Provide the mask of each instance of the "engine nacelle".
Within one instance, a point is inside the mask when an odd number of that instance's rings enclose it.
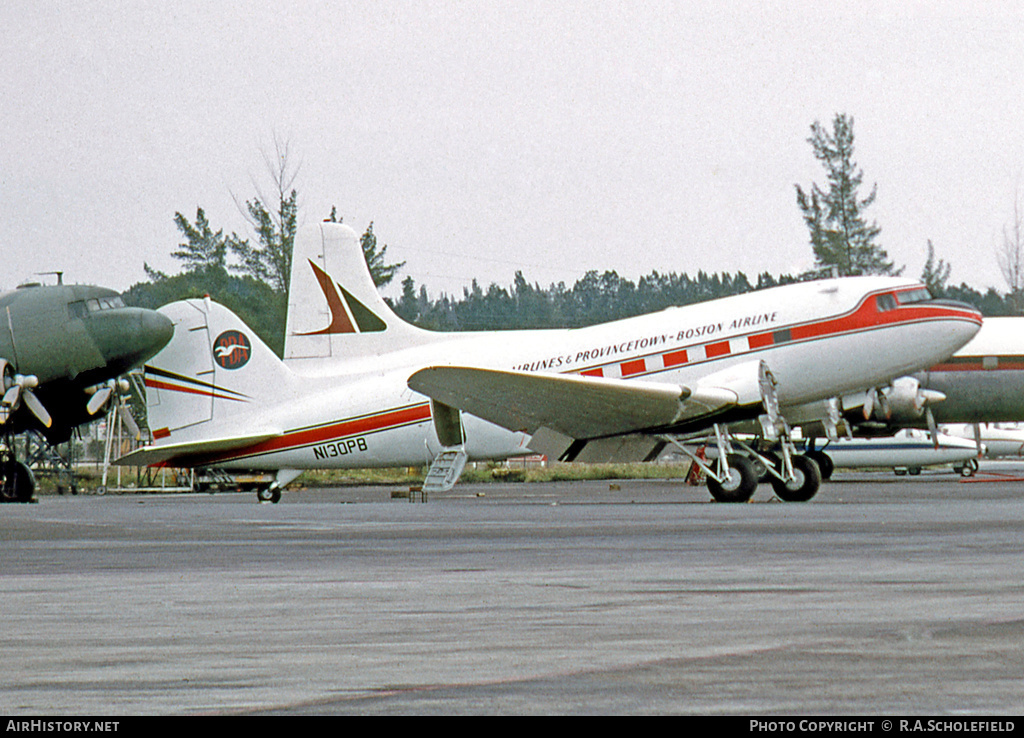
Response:
[[[912,377],[900,377],[892,382],[890,386],[884,388],[879,391],[880,401],[875,406],[872,414],[875,419],[899,423],[917,421],[924,417],[929,402],[935,402],[946,398],[941,392],[921,388],[919,381]]]

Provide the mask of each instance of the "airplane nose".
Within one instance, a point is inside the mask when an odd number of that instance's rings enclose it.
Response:
[[[141,320],[140,337],[152,350],[152,355],[158,352],[171,340],[174,332],[174,323],[166,316],[156,311],[145,310]]]
[[[982,314],[978,308],[971,304],[957,300],[947,299],[938,299],[932,301],[932,304],[943,306],[973,314],[980,322],[982,318]]]
[[[150,309],[129,307],[95,314],[90,320],[89,327],[108,369],[119,372],[141,364],[159,352],[171,339],[175,326],[167,316]]]
[[[934,301],[941,307],[951,311],[949,316],[957,319],[947,322],[948,328],[944,337],[948,340],[952,351],[958,350],[968,343],[978,332],[982,326],[983,316],[979,309],[972,305],[961,301],[943,299]]]

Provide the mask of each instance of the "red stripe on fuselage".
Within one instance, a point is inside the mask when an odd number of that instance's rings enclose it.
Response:
[[[246,447],[223,453],[186,457],[189,466],[204,466],[236,460],[242,458],[294,450],[300,448],[335,441],[349,437],[385,431],[428,420],[432,417],[429,402],[323,425],[289,431],[281,436]],[[183,460],[179,457],[161,465],[174,466]]]
[[[704,344],[695,344],[661,354],[665,370],[693,362],[687,351],[704,346],[706,361],[736,355],[732,352],[730,341],[747,338],[750,351],[800,342],[829,338],[847,334],[929,321],[956,319],[981,324],[981,316],[977,311],[930,303],[903,305],[891,310],[878,311],[875,297],[880,294],[892,294],[891,289],[867,295],[850,313],[803,324],[780,326],[770,331],[738,335]],[[632,364],[642,358],[619,360],[577,371],[580,375],[603,376],[603,367]],[[643,359],[660,354],[647,354]],[[662,370],[644,372],[651,374]],[[627,376],[623,370],[620,375]]]
[[[930,368],[929,371],[936,372],[982,372],[1005,371],[1024,371],[1024,356],[989,355],[956,357]],[[995,364],[985,365],[994,359]]]
[[[980,314],[940,305],[902,306],[895,309],[879,312],[875,305],[874,294],[863,301],[855,311],[847,315],[790,328],[792,341],[812,339],[872,329],[936,320],[959,319],[981,324]]]

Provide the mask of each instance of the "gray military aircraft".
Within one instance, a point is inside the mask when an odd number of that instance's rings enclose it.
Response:
[[[27,431],[38,431],[51,445],[68,441],[75,427],[100,417],[110,406],[118,385],[113,380],[157,353],[173,336],[173,323],[156,311],[126,306],[118,292],[98,286],[31,283],[0,295],[0,434],[4,442],[0,452],[0,501],[29,501],[35,486],[30,469],[16,459],[13,437]]]

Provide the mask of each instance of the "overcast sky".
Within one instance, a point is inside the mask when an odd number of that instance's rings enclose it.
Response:
[[[453,2],[150,2],[6,0],[0,8],[0,284],[9,288],[40,271],[63,269],[66,281],[96,283],[122,290],[145,278],[142,263],[176,274],[176,210],[193,219],[202,206],[214,227],[252,236],[236,204],[270,189],[262,155],[273,152],[275,137],[289,143],[305,223],[326,218],[332,205],[360,234],[371,220],[391,259],[408,261],[403,271],[432,292],[460,293],[472,278],[507,285],[519,269],[530,282],[571,284],[588,269],[613,270],[630,279],[658,271],[795,272],[814,261],[793,188],[825,180],[807,141],[810,125],[843,112],[855,118],[855,159],[879,197],[866,214],[883,228],[879,242],[910,277],[920,275],[929,238],[953,268],[952,281],[1006,289],[995,258],[1024,179],[1024,14],[1019,3],[875,2]]]

